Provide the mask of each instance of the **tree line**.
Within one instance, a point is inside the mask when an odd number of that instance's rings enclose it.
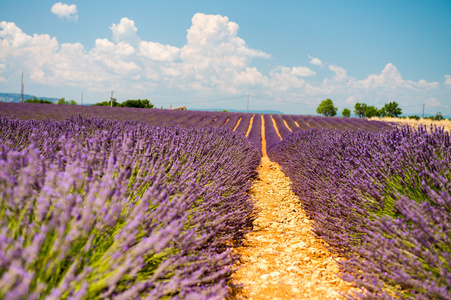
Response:
[[[117,100],[113,98],[112,102],[114,107],[128,107],[143,108],[147,108],[151,109],[156,107],[147,99],[142,100],[138,99],[134,100],[134,99],[127,100],[122,103],[117,102]],[[50,104],[54,104],[54,102],[48,100],[38,99],[36,97],[28,99],[23,102],[26,103],[31,103]],[[67,100],[64,98],[60,98],[56,104],[61,105],[77,105],[77,102],[74,100]],[[98,102],[100,103],[93,104],[93,106],[111,106],[111,101]]]
[[[111,103],[113,107],[125,107],[144,108],[152,109],[156,107],[147,99],[141,100],[142,99],[132,100],[127,100],[122,103],[116,102],[118,101],[114,98],[113,97],[112,101],[106,101],[94,104],[92,105],[97,106],[111,106]]]
[[[398,103],[393,101],[385,104],[381,109],[377,109],[376,107],[368,105],[364,103],[356,103],[354,107],[354,114],[359,117],[363,118],[364,117],[369,118],[377,116],[378,117],[399,117],[402,113],[402,109],[400,108]],[[334,105],[332,99],[326,99],[321,102],[317,108],[316,112],[319,114],[322,114],[326,116],[335,116],[338,109]],[[347,117],[351,117],[351,110],[345,107],[342,112],[342,116]]]
[[[360,118],[383,117],[400,117],[402,113],[402,110],[397,102],[393,101],[385,104],[381,109],[377,109],[376,107],[368,105],[364,103],[356,103],[354,107],[354,114]],[[327,116],[335,116],[338,110],[334,105],[332,99],[327,99],[322,101],[319,105],[316,110],[317,113]],[[440,111],[434,116],[425,117],[424,119],[437,120],[443,120],[444,118]],[[342,117],[351,117],[351,110],[345,107],[342,111]],[[407,118],[419,120],[421,117],[414,115],[409,117]]]

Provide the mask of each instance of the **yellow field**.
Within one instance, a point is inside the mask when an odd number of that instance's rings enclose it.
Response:
[[[437,126],[444,127],[446,131],[447,131],[451,132],[451,121],[449,120],[443,120],[439,121],[423,119],[417,120],[405,118],[407,119],[405,119],[386,117],[382,118],[374,117],[373,118],[369,118],[369,120],[373,120],[389,122],[397,123],[402,124],[407,124],[415,128],[419,126],[420,124],[424,124],[428,126],[428,130],[432,123],[432,126],[436,125]]]

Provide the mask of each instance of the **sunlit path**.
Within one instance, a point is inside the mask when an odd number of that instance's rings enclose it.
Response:
[[[260,212],[254,223],[254,230],[247,235],[244,246],[236,249],[241,256],[239,269],[233,276],[234,284],[244,286],[233,296],[237,299],[341,299],[340,292],[345,293],[350,289],[350,285],[344,282],[335,275],[338,271],[338,266],[329,252],[316,237],[311,234],[311,221],[300,207],[299,201],[291,189],[291,182],[282,172],[279,165],[270,161],[266,154],[266,143],[263,138],[263,155],[261,164],[258,169],[259,177],[255,182],[250,192],[252,196],[256,201],[256,209]]]

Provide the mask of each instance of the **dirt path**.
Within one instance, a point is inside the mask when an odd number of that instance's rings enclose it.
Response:
[[[238,270],[233,277],[233,283],[244,287],[235,295],[235,299],[342,299],[339,293],[348,291],[350,286],[335,275],[338,271],[338,266],[331,254],[311,232],[311,221],[300,207],[299,200],[292,192],[290,180],[282,172],[279,165],[270,161],[265,152],[259,170],[259,177],[254,184],[250,193],[256,201],[257,208],[260,212],[258,217],[254,223],[254,230],[246,236],[245,245],[236,249],[241,256]],[[267,146],[264,139],[263,147]]]

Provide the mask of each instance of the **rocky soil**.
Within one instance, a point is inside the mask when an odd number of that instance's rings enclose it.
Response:
[[[242,258],[237,266],[238,270],[233,276],[233,284],[239,287],[234,290],[233,299],[339,299],[352,288],[350,284],[343,281],[336,275],[339,271],[337,262],[338,258],[331,254],[318,238],[311,233],[312,222],[302,209],[297,196],[292,192],[290,179],[284,175],[279,165],[270,161],[265,152],[259,169],[259,178],[255,182],[250,192],[256,203],[256,207],[259,212],[257,218],[254,222],[254,230],[247,235],[243,246],[234,249]]]

